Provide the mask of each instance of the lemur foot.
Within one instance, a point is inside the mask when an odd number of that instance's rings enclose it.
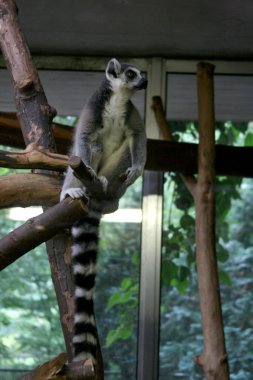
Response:
[[[67,197],[65,196],[69,196],[74,199],[83,198],[85,198],[87,201],[88,199],[83,189],[81,188],[70,188],[61,192],[60,198],[60,202],[61,201]]]

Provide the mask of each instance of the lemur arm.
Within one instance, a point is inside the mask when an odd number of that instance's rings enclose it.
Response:
[[[73,147],[71,151],[71,155],[75,155],[81,158],[81,159],[85,164],[88,168],[91,174],[94,178],[97,177],[96,173],[91,167],[92,152],[91,149],[91,143],[94,139],[96,134],[96,126],[93,120],[92,116],[92,112],[88,109],[84,109],[80,117],[77,125],[75,134]],[[84,196],[84,187],[81,181],[74,176],[72,169],[68,168],[62,189],[60,197],[62,201],[68,194],[73,198],[78,198]]]
[[[135,127],[129,130],[129,145],[131,156],[132,166],[126,170],[127,177],[126,182],[127,186],[131,184],[136,180],[136,178],[143,174],[144,167],[146,160],[146,137],[145,128],[140,116],[137,110],[133,107],[130,118],[129,125]]]

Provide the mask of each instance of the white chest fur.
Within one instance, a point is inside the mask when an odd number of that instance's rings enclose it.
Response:
[[[102,140],[104,151],[103,155],[107,156],[119,148],[119,147],[126,136],[127,127],[125,123],[125,119],[127,108],[127,102],[129,98],[128,94],[123,92],[118,92],[112,95],[109,101],[105,104],[105,108],[103,114],[103,127],[100,133]]]

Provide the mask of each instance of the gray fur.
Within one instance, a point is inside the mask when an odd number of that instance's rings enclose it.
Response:
[[[111,212],[117,209],[119,199],[130,185],[142,174],[146,159],[146,140],[145,129],[139,114],[130,99],[135,91],[145,87],[146,83],[136,67],[126,64],[121,64],[113,58],[107,65],[106,76],[97,92],[91,97],[81,114],[76,129],[71,154],[79,156],[90,169],[91,174],[100,180],[103,186],[103,193],[96,199],[92,198],[89,204],[89,214],[82,219],[76,222],[72,229],[73,244],[72,251],[73,270],[75,285],[75,315],[73,339],[74,355],[74,361],[85,360],[90,357],[95,365],[96,359],[97,333],[93,305],[93,296],[95,284],[99,224],[101,217],[101,213]],[[73,198],[90,197],[82,183],[74,177],[72,170],[68,169],[61,193],[61,199],[68,195]],[[117,181],[121,174],[125,174],[126,178],[124,182]],[[120,188],[115,189],[115,180]]]
[[[71,154],[79,156],[85,163],[89,167],[92,174],[99,177],[105,188],[108,186],[108,182],[112,181],[122,173],[126,173],[127,177],[125,184],[126,188],[135,181],[137,177],[141,175],[143,171],[146,158],[146,137],[143,123],[138,112],[130,99],[133,94],[138,88],[138,83],[142,83],[143,79],[138,69],[131,65],[125,64],[121,64],[113,58],[108,64],[105,78],[97,92],[92,96],[84,108],[80,116],[76,129],[73,146]],[[74,177],[71,169],[68,169],[62,190],[61,200],[67,195],[76,198],[86,195],[85,189],[79,180]],[[130,80],[126,74],[129,68],[134,71],[136,77]],[[115,67],[115,72],[112,74],[113,67]]]

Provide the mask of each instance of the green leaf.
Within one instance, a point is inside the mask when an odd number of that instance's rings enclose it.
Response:
[[[133,285],[133,282],[131,278],[124,278],[121,282],[120,287],[122,288],[120,289],[127,290]]]
[[[244,145],[247,146],[253,146],[253,134],[252,132],[248,132],[246,135],[244,142]]]
[[[116,305],[127,303],[132,297],[132,291],[128,290],[130,291],[122,292],[116,292],[111,295],[108,301],[107,306],[109,309],[115,306]]]
[[[219,270],[219,277],[220,281],[224,283],[224,284],[228,286],[232,286],[232,283],[230,278],[228,274],[228,273],[223,270]]]
[[[165,261],[164,259],[162,266],[162,284],[165,285],[170,285],[172,280],[172,279],[177,278],[178,267],[171,261]]]
[[[190,271],[188,267],[184,266],[180,266],[178,269],[178,278],[179,282],[182,282],[186,280],[190,275]]]
[[[117,329],[110,330],[106,337],[106,346],[107,348],[117,341],[121,340],[125,340],[129,338],[132,334],[132,328],[130,327],[125,327],[124,325],[120,325]]]
[[[220,244],[219,243],[217,251],[217,255],[218,261],[223,262],[223,263],[227,261],[229,257],[229,254],[227,250]]]
[[[195,224],[195,223],[194,219],[189,215],[185,214],[181,217],[180,222],[180,224],[183,229],[188,229],[190,225],[191,226]]]

